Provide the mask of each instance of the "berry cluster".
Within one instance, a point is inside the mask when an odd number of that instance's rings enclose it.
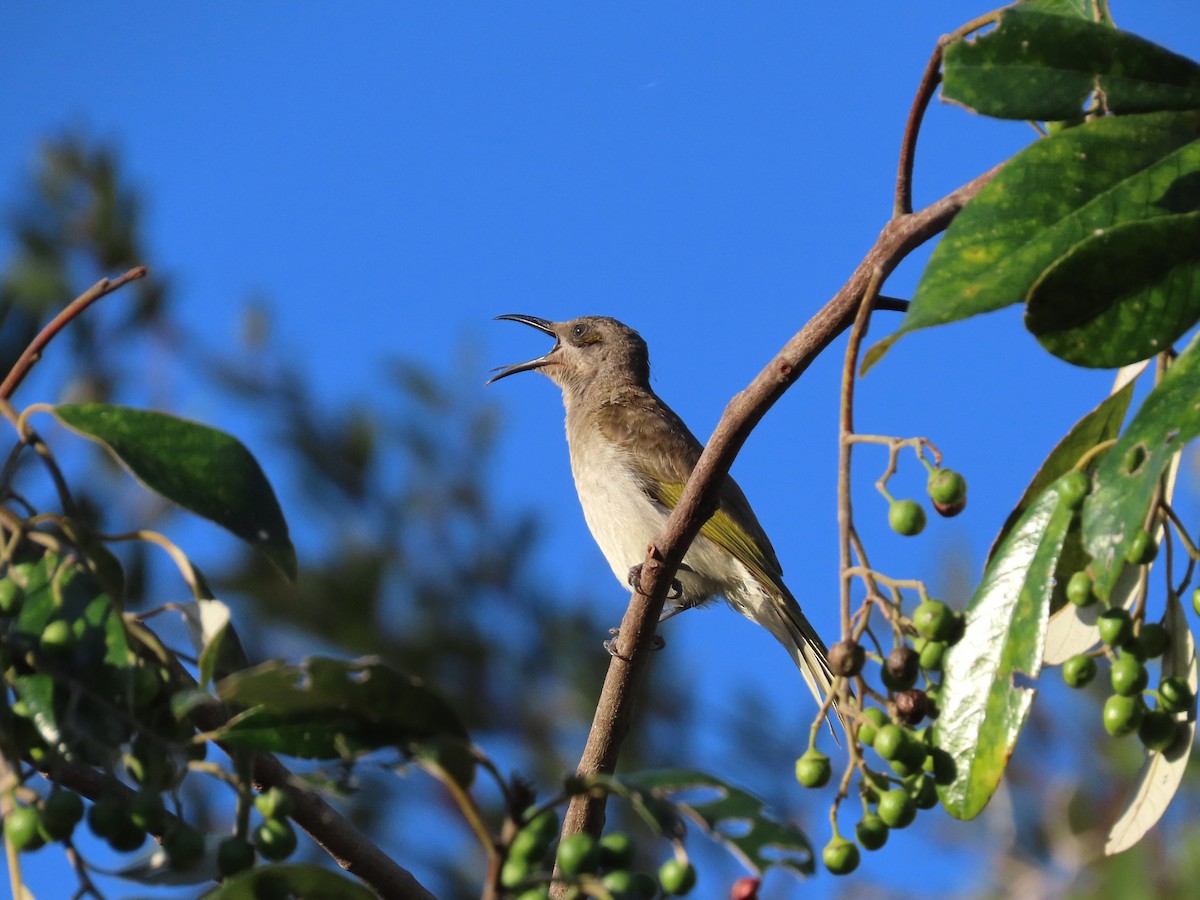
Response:
[[[681,896],[689,893],[695,886],[697,877],[695,868],[680,851],[660,867],[657,879],[646,873],[632,870],[635,848],[627,834],[616,832],[606,834],[598,841],[585,833],[571,834],[553,847],[559,828],[559,821],[554,809],[546,809],[535,814],[513,836],[500,875],[500,883],[510,897],[520,900],[544,900],[550,896],[551,871],[556,867],[560,878],[575,882],[569,896],[605,896],[636,898],[653,898],[661,895]]]
[[[896,624],[897,644],[887,655],[869,654],[859,642],[847,639],[830,647],[829,662],[836,677],[854,681],[855,693],[845,692],[838,708],[851,736],[850,759],[834,809],[834,835],[821,854],[826,868],[834,874],[849,874],[859,865],[860,848],[873,851],[885,845],[890,829],[909,826],[919,810],[932,808],[938,802],[936,784],[948,773],[944,755],[932,745],[928,727],[918,727],[924,720],[938,717],[937,699],[944,653],[963,636],[963,618],[938,600],[925,598],[907,618],[881,598],[875,598]],[[832,761],[813,744],[796,762],[796,778],[802,786],[816,788],[831,782]],[[857,770],[863,811],[852,842],[837,832],[836,808]],[[882,690],[875,690],[863,676],[867,660],[879,661],[878,682]],[[890,771],[872,768],[866,760],[864,749],[870,747]]]
[[[1103,724],[1109,735],[1119,737],[1136,732],[1148,751],[1163,751],[1174,743],[1180,731],[1179,715],[1190,709],[1195,699],[1187,681],[1179,676],[1161,676],[1156,689],[1149,689],[1150,674],[1146,664],[1162,657],[1170,647],[1170,635],[1163,624],[1133,617],[1125,608],[1113,607],[1103,610],[1095,624],[1104,647],[1094,652],[1077,654],[1064,662],[1061,673],[1065,683],[1074,688],[1081,688],[1091,683],[1099,672],[1098,660],[1109,661],[1112,693],[1106,700],[1103,709]],[[1074,573],[1067,585],[1068,600],[1079,606],[1089,606],[1097,602],[1089,575],[1082,571]],[[1153,700],[1154,707],[1147,705],[1147,699]]]

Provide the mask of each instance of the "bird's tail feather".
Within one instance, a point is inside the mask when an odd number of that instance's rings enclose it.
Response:
[[[792,655],[808,687],[819,704],[823,704],[833,688],[834,677],[827,660],[827,649],[820,636],[804,615],[798,604],[784,586],[778,585],[778,593],[771,597],[771,601],[760,606],[760,616],[754,617],[782,643]],[[841,718],[835,703],[832,710]]]

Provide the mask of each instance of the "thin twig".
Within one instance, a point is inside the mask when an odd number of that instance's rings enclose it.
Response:
[[[276,786],[290,796],[293,803],[292,820],[310,835],[340,867],[359,878],[385,900],[433,900],[433,895],[407,870],[398,864],[320,796],[317,792],[309,788],[273,755],[268,753],[252,754],[252,779],[256,790],[262,791]],[[190,713],[201,731],[218,731],[229,721],[223,705],[215,701],[199,704]],[[194,688],[195,680],[178,662],[173,662],[170,669],[180,683]],[[216,741],[217,745],[231,755],[239,751]]]
[[[941,79],[940,70],[945,47],[949,42],[949,36],[942,36],[938,41],[928,61],[917,91],[905,126],[899,158],[893,214],[897,216],[912,214],[912,185],[917,139],[923,117]]]
[[[885,278],[905,256],[943,230],[967,201],[995,176],[1001,167],[996,166],[916,214],[892,218],[847,283],[775,356],[746,389],[733,398],[703,452],[679,500],[662,531],[648,549],[638,590],[634,592],[622,622],[594,719],[577,772],[582,776],[614,772],[622,743],[631,723],[633,703],[646,665],[647,653],[674,573],[715,503],[716,495],[738,451],[755,426],[792,383],[851,322],[876,270]],[[605,798],[580,795],[574,798],[564,818],[563,835],[585,831],[598,837],[604,827]]]
[[[838,431],[839,454],[838,459],[837,518],[839,530],[839,572],[841,623],[841,639],[849,642],[851,635],[850,586],[852,509],[851,500],[851,459],[853,426],[853,400],[859,354],[869,323],[872,307],[882,281],[882,270],[876,269],[872,274],[867,290],[856,314],[847,345],[843,366]]]
[[[148,271],[145,266],[139,266],[112,280],[102,279],[60,311],[33,339],[20,356],[0,386],[0,398],[9,400],[17,388],[41,357],[47,345],[66,325],[93,303],[130,282],[145,277]]]
[[[904,130],[898,165],[893,216],[912,214],[912,184],[917,140],[922,121],[929,104],[941,80],[941,69],[945,48],[969,34],[998,20],[1005,7],[977,17],[950,33],[940,37],[922,75]]]

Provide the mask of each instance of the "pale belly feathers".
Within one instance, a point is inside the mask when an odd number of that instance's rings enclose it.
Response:
[[[586,464],[581,464],[575,452],[571,453],[572,471],[585,519],[593,537],[620,583],[627,586],[630,568],[645,561],[648,546],[659,533],[670,512],[668,508],[647,496],[622,458],[621,450],[610,444],[605,444],[596,452],[589,453]],[[747,574],[742,565],[703,536],[699,536],[692,544],[676,577],[683,587],[683,597],[674,603],[694,605],[722,596],[744,583]]]

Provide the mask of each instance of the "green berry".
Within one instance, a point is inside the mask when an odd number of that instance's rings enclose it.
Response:
[[[921,770],[921,764],[914,762],[913,758],[907,754],[889,761],[889,767],[894,774],[900,778],[908,778]]]
[[[255,846],[264,859],[278,861],[285,859],[295,851],[297,844],[297,836],[288,819],[266,819],[256,827],[253,834]]]
[[[571,877],[594,872],[599,868],[600,860],[599,847],[590,835],[581,832],[566,836],[560,843],[557,854],[558,866],[564,874]]]
[[[822,860],[827,869],[834,875],[843,875],[850,874],[858,867],[860,860],[860,853],[858,847],[855,843],[836,835],[822,850]]]
[[[1200,615],[1200,586],[1194,590],[1192,597],[1192,603],[1194,612]]]
[[[797,780],[803,787],[814,788],[821,787],[828,783],[832,774],[832,766],[828,756],[815,748],[811,748],[796,760],[795,771]]]
[[[926,699],[926,716],[932,720],[936,720],[940,714],[940,699],[941,683],[936,683],[928,686],[925,691]]]
[[[42,828],[52,840],[61,841],[71,837],[76,826],[82,820],[84,813],[84,803],[77,793],[67,790],[56,790],[43,801],[41,813]]]
[[[526,857],[510,856],[503,864],[500,875],[500,882],[503,887],[512,888],[518,885],[531,875],[535,869],[533,861]]]
[[[879,728],[873,744],[874,748],[882,759],[890,761],[899,758],[907,742],[907,736],[903,728],[893,723],[887,723]]]
[[[219,873],[223,877],[229,877],[252,867],[255,859],[255,851],[253,845],[248,841],[236,836],[230,836],[219,843],[217,850],[217,860]]]
[[[928,775],[918,775],[905,782],[905,789],[918,809],[933,809],[937,804],[937,786],[932,778]]]
[[[914,820],[917,809],[913,800],[906,791],[900,788],[894,788],[883,793],[878,801],[877,812],[881,820],[890,828],[904,828]]]
[[[10,579],[6,578],[0,581],[0,615],[13,616],[20,610],[24,600],[24,591]]]
[[[1159,693],[1162,708],[1169,712],[1174,713],[1182,712],[1190,709],[1194,703],[1194,695],[1186,680],[1178,676],[1172,676],[1163,680],[1159,686]]]
[[[643,872],[633,872],[630,889],[627,893],[630,897],[651,899],[659,896],[659,885],[654,877]]]
[[[1065,683],[1071,688],[1082,688],[1093,680],[1097,672],[1097,666],[1094,658],[1086,654],[1079,654],[1069,658],[1063,663],[1062,676]]]
[[[1110,736],[1118,737],[1131,733],[1137,729],[1143,716],[1143,708],[1139,697],[1115,694],[1106,699],[1103,710],[1103,722],[1105,729]]]
[[[917,606],[912,615],[912,621],[914,628],[919,635],[929,640],[943,641],[947,640],[952,629],[952,615],[945,603],[937,600],[925,600]]]
[[[937,805],[938,799],[935,781],[932,777],[925,775],[919,775],[911,784],[907,785],[917,809],[930,809]]]
[[[1060,478],[1057,483],[1060,502],[1064,503],[1071,509],[1078,509],[1091,489],[1090,479],[1083,471],[1073,470]]]
[[[947,644],[943,641],[918,638],[913,647],[919,655],[920,667],[926,671],[938,671],[942,669],[945,653],[948,648]]]
[[[1074,573],[1068,582],[1066,590],[1067,599],[1076,606],[1081,607],[1089,606],[1096,601],[1096,597],[1092,590],[1092,580],[1086,571],[1081,570]]]
[[[876,813],[867,813],[856,826],[855,830],[858,843],[866,850],[874,850],[879,849],[885,845],[888,837],[889,831],[888,827]]]
[[[1097,619],[1097,627],[1102,641],[1112,647],[1122,647],[1133,637],[1133,630],[1132,621],[1128,612],[1119,606],[1105,610]]]
[[[143,844],[146,838],[145,830],[135,825],[126,813],[124,818],[113,833],[106,836],[106,840],[110,847],[117,852],[128,853],[138,850]]]
[[[1178,725],[1173,715],[1167,712],[1159,710],[1152,710],[1145,713],[1138,728],[1138,737],[1147,750],[1154,751],[1164,751],[1174,743],[1178,732]]]
[[[1058,480],[1058,502],[1066,504],[1068,509],[1079,509],[1088,493],[1092,488],[1092,481],[1086,474],[1078,469],[1073,469]]]
[[[905,499],[906,500],[893,501],[889,509],[888,519],[890,527],[899,534],[905,536],[916,536],[924,529],[926,522],[926,515],[924,509],[915,500]]]
[[[103,795],[97,799],[87,813],[88,826],[97,837],[106,838],[118,831],[128,818],[128,811],[125,804],[115,796]]]
[[[259,813],[266,819],[283,818],[291,815],[294,805],[292,798],[288,793],[277,787],[270,787],[255,798],[255,806]]]
[[[927,490],[936,511],[942,516],[949,517],[957,515],[965,508],[967,501],[967,483],[961,474],[951,469],[936,469],[930,474],[927,484]]]
[[[540,860],[545,854],[549,847],[550,841],[544,841],[537,835],[528,829],[523,829],[514,836],[509,848],[509,858],[518,859],[534,862]]]
[[[889,761],[889,765],[893,772],[902,778],[906,778],[922,770],[927,760],[927,747],[908,733],[896,757]]]
[[[205,837],[199,830],[185,823],[180,823],[167,834],[163,841],[163,847],[172,868],[182,870],[191,868],[198,864],[204,856],[205,848]]]
[[[600,881],[609,893],[618,897],[625,897],[631,892],[633,883],[633,873],[623,868],[609,870]]]
[[[1142,662],[1132,655],[1123,653],[1118,659],[1113,662],[1110,675],[1112,688],[1117,694],[1128,697],[1139,694],[1146,686],[1148,682],[1148,674]]]
[[[946,751],[937,747],[931,747],[929,754],[929,766],[937,785],[945,786],[954,782],[957,777],[957,766],[952,756]]]
[[[873,746],[877,736],[878,730],[886,721],[886,715],[880,707],[871,707],[863,711],[864,721],[859,724],[858,739],[865,746]]]
[[[47,654],[63,656],[70,653],[77,646],[78,640],[70,622],[62,619],[57,619],[49,622],[43,630],[39,640],[40,649]]]
[[[1151,563],[1157,555],[1158,546],[1147,531],[1142,530],[1135,533],[1128,546],[1125,555],[1127,562],[1136,565],[1142,565]]]
[[[689,862],[673,858],[663,863],[659,870],[659,881],[664,892],[671,895],[684,895],[690,892],[695,886],[697,879],[697,874],[693,865]]]
[[[39,827],[41,823],[38,811],[34,807],[18,805],[14,807],[4,821],[4,830],[6,838],[13,848],[19,852],[31,851],[39,849],[46,843]]]
[[[599,842],[600,862],[601,866],[607,870],[627,869],[633,863],[634,853],[634,844],[628,835],[622,832],[612,832],[602,836]]]
[[[1169,635],[1166,629],[1161,623],[1153,622],[1145,622],[1129,647],[1142,660],[1160,658],[1166,651],[1169,645]]]
[[[514,837],[509,852],[511,858],[516,857],[538,864],[544,858],[559,831],[559,821],[556,812],[551,808],[540,813],[521,828]]]
[[[962,612],[956,611],[952,615],[952,619],[951,632],[946,642],[950,647],[954,646],[960,642],[965,634],[966,624],[965,617]]]
[[[132,823],[143,831],[157,834],[162,831],[166,820],[166,811],[160,794],[152,790],[141,790],[133,798],[129,807],[129,815]]]

